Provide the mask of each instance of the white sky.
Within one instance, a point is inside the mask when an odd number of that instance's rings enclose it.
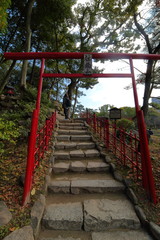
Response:
[[[88,89],[90,90],[82,91],[87,95],[80,98],[79,97],[79,102],[86,108],[97,109],[102,106],[106,104],[113,105],[118,108],[126,106],[133,107],[135,106],[134,101],[133,93],[133,89],[132,88],[128,90],[124,89],[127,86],[132,84],[131,79],[129,78],[100,78],[98,79],[99,83],[92,88],[94,89]],[[129,65],[120,61],[116,61],[114,62],[108,62],[104,64],[99,64],[103,68],[105,67],[104,73],[109,73],[113,72],[116,73],[121,72],[126,73],[130,73]],[[140,106],[141,106],[143,102],[144,86],[142,85],[137,85],[137,90],[139,102]],[[134,64],[135,67],[145,72],[145,66],[146,66],[143,60],[133,60]],[[155,90],[152,95],[152,97],[158,96],[160,95],[159,90]],[[135,69],[135,77],[137,76],[139,72]]]

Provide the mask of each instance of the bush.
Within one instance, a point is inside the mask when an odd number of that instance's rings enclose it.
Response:
[[[119,119],[117,122],[117,127],[122,128],[123,128],[127,131],[128,131],[135,128],[135,126],[134,122],[128,119],[122,118],[123,119]]]
[[[13,121],[9,121],[2,118],[0,118],[0,155],[4,152],[4,148],[6,144],[16,144],[17,139],[20,135],[19,130],[16,126],[16,125]]]

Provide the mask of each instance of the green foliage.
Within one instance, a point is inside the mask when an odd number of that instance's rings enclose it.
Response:
[[[5,147],[7,144],[16,144],[18,140],[19,141],[25,141],[28,136],[28,132],[30,131],[32,112],[35,107],[37,90],[33,88],[30,86],[22,95],[22,96],[17,99],[16,102],[10,100],[9,104],[7,108],[8,109],[4,109],[1,111],[0,124],[0,153],[1,155],[4,151]],[[41,108],[39,122],[39,127],[43,126],[47,117],[50,116],[51,112],[53,112],[53,104],[47,99],[47,95],[44,91],[44,93],[42,93]]]
[[[136,114],[135,109],[136,108],[130,107],[125,107],[121,108],[122,110],[122,118],[131,118],[135,117]]]
[[[7,25],[7,7],[8,9],[11,3],[11,0],[1,0],[0,3],[0,31],[4,31],[6,29]]]
[[[20,135],[19,129],[17,128],[16,124],[12,121],[7,120],[2,116],[0,119],[0,156],[4,151],[5,145],[8,144],[16,144],[17,139]]]
[[[123,118],[121,120],[120,118],[117,122],[117,127],[123,128],[128,131],[132,129],[134,129],[135,125],[133,121]]]
[[[146,119],[146,123],[149,129],[150,128],[160,128],[160,111],[153,108],[149,108],[149,109]],[[157,105],[156,107],[158,107]]]
[[[99,108],[99,112],[95,113],[98,115],[96,116],[103,117],[109,117],[109,109],[113,108],[115,106],[108,104],[104,105],[103,106]]]

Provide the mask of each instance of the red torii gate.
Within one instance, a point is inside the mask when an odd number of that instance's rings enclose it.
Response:
[[[111,78],[118,78],[116,77],[125,78],[131,78],[132,82],[135,105],[139,134],[140,139],[142,160],[142,176],[143,186],[149,193],[152,201],[155,203],[157,202],[156,197],[154,181],[152,170],[150,155],[146,131],[146,127],[142,110],[141,110],[139,105],[134,72],[133,59],[159,60],[160,60],[160,55],[154,54],[140,54],[118,53],[109,53],[75,52],[31,52],[27,53],[19,52],[9,52],[4,54],[5,59],[20,60],[28,60],[37,59],[41,60],[40,78],[39,79],[37,98],[36,104],[36,108],[33,112],[32,123],[33,132],[32,137],[32,143],[33,145],[28,153],[27,164],[26,177],[24,189],[23,200],[23,204],[26,204],[29,199],[32,180],[32,175],[34,160],[34,147],[37,129],[38,129],[38,122],[40,107],[41,97],[43,78],[46,77],[74,78],[98,78],[102,77]],[[71,73],[44,73],[45,59],[83,59],[86,54],[90,54],[92,57],[92,59],[111,59],[115,60],[120,59],[128,59],[130,64],[130,73],[114,73],[110,74],[104,73],[93,74]]]

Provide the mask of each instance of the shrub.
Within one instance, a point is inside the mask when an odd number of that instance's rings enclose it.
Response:
[[[6,144],[16,144],[17,139],[20,135],[19,130],[16,126],[16,124],[12,121],[5,120],[2,118],[0,118],[0,155],[4,152],[4,148]]]
[[[135,125],[133,121],[128,119],[122,118],[123,119],[119,119],[117,122],[117,127],[122,128],[123,128],[127,131],[128,131],[135,128]]]

